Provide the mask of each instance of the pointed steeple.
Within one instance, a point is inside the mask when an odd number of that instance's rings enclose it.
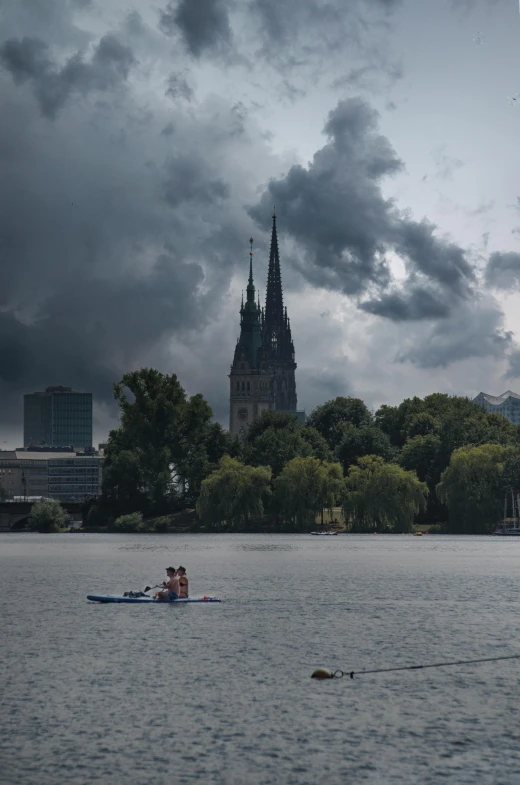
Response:
[[[252,249],[253,243],[253,238],[251,237],[249,241],[250,243],[250,263],[249,276],[247,290],[247,302],[255,304],[255,291],[253,275],[253,253]]]
[[[266,297],[265,319],[267,328],[276,327],[280,327],[283,322],[283,298],[278,243],[276,221],[276,210],[274,207],[272,219],[272,231]]]

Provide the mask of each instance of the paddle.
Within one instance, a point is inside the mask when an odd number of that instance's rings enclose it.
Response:
[[[150,586],[146,586],[143,591],[142,594],[144,594],[147,592],[156,588],[164,588],[164,586],[160,585],[156,585],[151,587]],[[131,593],[129,592],[125,592],[124,596],[130,596]],[[148,596],[150,595],[145,595]]]

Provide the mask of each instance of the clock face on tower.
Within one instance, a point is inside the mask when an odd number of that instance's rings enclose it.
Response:
[[[247,420],[248,416],[248,410],[245,408],[240,408],[238,411],[238,415],[239,419],[243,421]]]

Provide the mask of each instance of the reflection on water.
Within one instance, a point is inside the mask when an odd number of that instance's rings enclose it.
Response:
[[[0,611],[2,622],[2,669],[0,677],[0,780],[3,785],[170,785],[177,780],[208,785],[339,785],[343,783],[413,785],[516,785],[520,780],[520,748],[518,744],[520,671],[514,662],[490,663],[472,667],[364,676],[360,679],[318,683],[309,677],[316,666],[355,670],[518,653],[520,542],[498,538],[357,536],[321,538],[293,535],[0,535]],[[164,569],[181,555],[189,574],[191,596],[218,595],[224,602],[212,605],[94,605],[85,600],[88,593],[115,593],[163,581]]]

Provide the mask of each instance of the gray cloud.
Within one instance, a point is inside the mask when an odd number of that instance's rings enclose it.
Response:
[[[197,156],[180,155],[166,162],[166,175],[163,184],[165,198],[170,206],[175,207],[185,201],[194,201],[202,205],[211,204],[217,201],[227,199],[230,193],[229,185],[224,180],[213,175],[209,163]]]
[[[510,290],[520,290],[520,253],[516,252],[495,252],[490,255],[485,272],[485,279],[487,284],[497,289]]]
[[[467,302],[456,310],[450,319],[440,320],[428,332],[417,335],[410,335],[397,355],[397,362],[410,362],[420,368],[432,368],[445,367],[453,363],[470,358],[504,358],[513,345],[513,334],[503,328],[504,318],[502,312],[493,300],[481,302]]]
[[[356,296],[362,295],[373,286],[384,292],[391,285],[391,276],[385,253],[392,250],[399,254],[408,267],[408,289],[413,286],[413,293],[399,295],[399,318],[419,319],[418,297],[424,297],[424,281],[432,282],[449,292],[448,302],[453,303],[453,296],[468,297],[476,277],[464,250],[455,244],[434,234],[436,226],[426,220],[418,222],[399,212],[393,202],[382,197],[381,180],[402,170],[403,165],[386,137],[377,133],[378,115],[365,101],[357,98],[341,102],[329,115],[324,130],[329,142],[315,154],[308,167],[293,166],[283,178],[270,181],[259,203],[250,210],[251,215],[263,226],[270,205],[274,203],[280,206],[284,229],[298,242],[302,253],[299,269],[309,282]],[[395,293],[377,304],[373,298],[365,308],[389,316],[396,313],[397,302]],[[431,318],[434,310],[438,316],[447,316],[450,310],[438,304],[447,298],[441,293],[434,308],[432,296],[428,300],[430,307],[425,310],[424,318]]]
[[[508,367],[504,375],[503,379],[516,379],[520,378],[520,350],[518,348],[511,352],[508,358]]]
[[[384,317],[396,322],[435,319],[448,317],[452,311],[449,303],[442,299],[441,293],[429,291],[422,288],[415,288],[408,292],[396,291],[384,294],[378,299],[369,300],[360,304],[360,308],[368,313]]]
[[[193,99],[194,95],[193,89],[189,84],[186,78],[180,73],[172,73],[165,82],[167,87],[165,95],[173,99],[182,98],[189,102]]]
[[[159,24],[161,31],[167,35],[173,35],[179,32],[190,53],[195,57],[199,57],[203,54],[218,51],[225,52],[231,48],[233,37],[228,12],[227,3],[223,0],[180,0],[180,2],[169,2],[165,10],[161,11]]]
[[[127,79],[130,69],[136,63],[130,48],[121,44],[115,36],[109,34],[100,39],[89,63],[84,63],[82,53],[74,54],[60,69],[48,54],[49,48],[45,42],[37,38],[25,37],[19,40],[13,39],[7,40],[0,49],[0,63],[10,72],[16,84],[22,84],[27,81],[33,83],[35,95],[45,116],[53,119],[73,92],[85,95],[92,91],[105,92],[111,90]]]

